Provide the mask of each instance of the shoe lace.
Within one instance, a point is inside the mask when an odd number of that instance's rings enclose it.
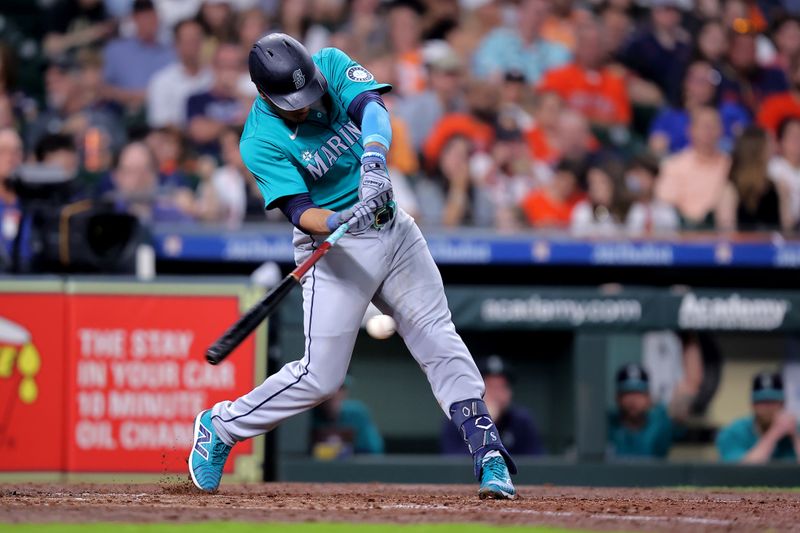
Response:
[[[213,446],[211,462],[215,465],[219,466],[223,466],[231,449],[231,447],[227,445],[223,442],[218,440]]]
[[[489,476],[505,480],[507,478],[506,467],[504,459],[500,457],[492,457],[483,463],[483,476],[485,477]]]

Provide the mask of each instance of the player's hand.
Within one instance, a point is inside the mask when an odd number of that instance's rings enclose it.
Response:
[[[359,190],[359,200],[375,210],[381,208],[393,199],[393,191],[386,164],[386,152],[381,145],[369,144],[366,149],[361,159],[361,180]]]
[[[797,432],[797,418],[788,411],[782,411],[777,413],[770,428],[770,432],[774,432],[775,435],[780,437],[787,436],[794,436]]]
[[[373,225],[375,221],[375,210],[363,202],[358,202],[350,208],[343,211],[334,213],[329,216],[327,222],[328,229],[332,232],[336,230],[341,224],[347,223],[349,227],[348,232],[352,234],[358,234],[364,231]]]

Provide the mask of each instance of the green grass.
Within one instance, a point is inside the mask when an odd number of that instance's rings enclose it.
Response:
[[[271,523],[202,522],[202,523],[168,524],[110,524],[106,523],[84,524],[3,524],[2,530],[9,533],[104,533],[108,531],[120,533],[266,533],[279,531],[289,533],[453,533],[487,533],[491,532],[514,533],[579,533],[580,530],[543,527],[511,526],[494,526],[482,524],[376,524],[330,523],[299,523],[295,524]]]

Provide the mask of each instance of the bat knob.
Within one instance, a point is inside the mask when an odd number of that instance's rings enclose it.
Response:
[[[210,347],[206,352],[205,356],[208,363],[212,365],[215,365],[219,363],[221,359],[221,354],[216,350]]]

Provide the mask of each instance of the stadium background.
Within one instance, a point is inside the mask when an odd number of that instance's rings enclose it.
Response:
[[[797,350],[800,244],[793,239],[800,215],[800,177],[791,139],[800,116],[800,30],[793,1],[480,1],[383,2],[368,0],[251,1],[3,0],[0,18],[0,177],[9,182],[0,194],[3,279],[0,288],[0,395],[3,399],[0,471],[44,473],[44,478],[111,472],[137,472],[152,476],[181,471],[186,427],[198,405],[241,392],[302,350],[299,293],[218,374],[196,367],[205,346],[291,264],[290,227],[277,213],[263,213],[257,191],[236,153],[236,135],[254,95],[246,73],[246,52],[254,39],[272,29],[291,33],[313,50],[339,46],[396,89],[385,99],[396,123],[390,163],[402,206],[416,215],[442,271],[456,323],[476,357],[499,354],[514,367],[514,401],[533,412],[547,453],[523,460],[521,483],[625,485],[704,484],[795,485],[793,467],[721,467],[712,442],[718,429],[750,411],[750,379],[759,369],[783,370],[790,409],[800,414]],[[387,455],[322,462],[309,458],[310,417],[301,415],[238,454],[238,479],[469,482],[468,458],[443,460],[437,456],[442,414],[401,340],[376,341],[362,334],[353,356],[350,395],[368,405],[385,441]],[[668,459],[627,462],[608,453],[605,413],[614,405],[614,373],[622,363],[647,360],[647,334],[655,331],[670,339],[693,338],[703,347],[703,396]],[[681,143],[690,119],[707,125],[711,138],[688,140],[711,164],[695,170]],[[179,57],[197,69],[190,84],[165,71]],[[43,419],[58,437],[45,443],[39,438]],[[682,361],[679,348],[663,372],[675,373]],[[536,44],[523,51],[515,40],[519,30]],[[644,192],[647,171],[655,181],[656,199]],[[650,209],[668,213],[663,220],[644,215]],[[697,196],[707,200],[699,215],[693,210]],[[263,262],[275,263],[248,278]]]

